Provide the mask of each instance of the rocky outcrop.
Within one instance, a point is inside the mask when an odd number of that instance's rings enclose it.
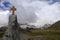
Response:
[[[16,15],[10,15],[9,17],[9,21],[8,28],[3,37],[3,40],[20,40],[20,34],[19,36],[20,32],[20,27],[18,26],[17,17]]]

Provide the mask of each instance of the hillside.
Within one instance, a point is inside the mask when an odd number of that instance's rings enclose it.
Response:
[[[2,37],[7,29],[7,27],[5,26],[1,27],[0,28],[0,39]]]
[[[60,21],[57,22],[51,25],[52,26],[47,29],[59,30],[60,30]]]
[[[41,36],[45,38],[43,39],[50,40],[60,40],[60,25],[60,21],[57,22],[51,25],[52,26],[47,29],[48,30],[44,29],[39,29],[41,28],[32,29],[32,30],[28,28],[27,29],[23,29],[19,30],[22,32],[19,32],[33,37],[34,36]],[[5,32],[7,28],[5,27],[1,27],[0,30],[0,38],[4,36],[3,35]],[[56,30],[54,30],[55,28]],[[57,30],[58,28],[59,30]],[[50,29],[51,29],[51,30],[50,31]]]

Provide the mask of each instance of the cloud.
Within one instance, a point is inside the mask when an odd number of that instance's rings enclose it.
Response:
[[[10,7],[10,3],[7,1],[1,0],[0,3],[0,10],[9,10]]]
[[[59,20],[60,20],[60,10],[59,12],[60,8],[59,10],[60,5],[59,2],[53,3],[55,1],[51,0],[6,0],[9,1],[11,3],[11,7],[13,4],[17,9],[17,11],[15,13],[17,14],[19,23],[22,23],[20,22],[24,23],[28,23],[36,25],[41,25],[41,26],[47,23],[53,23]]]
[[[60,20],[60,10],[59,12],[60,9],[59,8],[60,4],[58,3],[56,3],[51,5],[47,4],[48,5],[44,4],[41,9],[42,10],[38,10],[37,9],[36,14],[39,18],[39,19],[35,25],[38,24],[39,25],[43,25],[47,23],[51,24],[59,20]],[[45,5],[45,6],[44,7],[44,5]]]
[[[37,18],[36,13],[35,15],[34,10],[30,5],[29,7],[25,6],[24,5],[23,3],[23,2],[25,3],[25,5],[28,5],[28,3],[24,2],[26,1],[21,2],[23,1],[22,0],[18,1],[18,0],[17,1],[16,0],[14,1],[12,1],[12,5],[15,5],[17,9],[16,13],[18,16],[18,21],[21,23],[31,23],[36,22]],[[16,1],[16,2],[15,4],[15,1]],[[10,1],[11,1],[11,0],[10,0]]]
[[[5,11],[0,11],[0,26],[7,25],[8,23],[8,15],[9,11],[7,10]]]
[[[33,21],[32,20],[36,20],[37,21],[37,24],[45,24],[45,23],[50,23],[60,19],[60,15],[59,16],[60,12],[59,12],[59,6],[60,5],[58,1],[58,2],[51,5],[49,3],[52,3],[53,2],[53,0],[48,0],[48,1],[47,0],[44,0],[42,1],[42,0],[13,0],[12,4],[15,5],[17,7],[17,12],[20,18],[20,21],[23,20],[23,23],[24,21],[27,22],[28,21],[29,22],[29,21],[33,23]],[[10,0],[11,2],[12,0]],[[38,17],[38,19],[36,17]],[[18,10],[20,10],[18,11]],[[36,18],[36,19],[35,18]],[[37,20],[36,20],[37,19]],[[38,20],[38,21],[37,20]]]

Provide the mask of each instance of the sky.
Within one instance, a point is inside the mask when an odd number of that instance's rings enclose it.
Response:
[[[7,25],[8,23],[8,18],[11,13],[10,11],[10,7],[14,5],[17,9],[15,13],[17,16],[19,24],[20,23],[29,23],[30,24],[43,26],[45,24],[52,24],[57,21],[60,20],[60,0],[0,0],[0,25]],[[4,21],[4,19],[5,19],[5,20]]]

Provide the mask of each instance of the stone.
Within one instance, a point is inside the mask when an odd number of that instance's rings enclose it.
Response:
[[[20,28],[17,21],[17,17],[14,13],[14,11],[17,9],[13,6],[11,9],[12,11],[12,15],[9,16],[8,28],[4,35],[2,39],[5,40],[20,40]]]
[[[16,15],[10,15],[9,18],[8,28],[6,32],[3,37],[3,40],[20,40],[20,27],[18,26],[17,17]]]

